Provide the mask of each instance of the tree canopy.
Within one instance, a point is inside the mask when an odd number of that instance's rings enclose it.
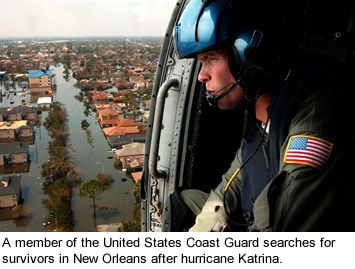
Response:
[[[97,199],[101,194],[104,190],[104,188],[103,184],[99,181],[95,179],[93,179],[89,181],[81,184],[79,192],[80,197],[86,198]]]

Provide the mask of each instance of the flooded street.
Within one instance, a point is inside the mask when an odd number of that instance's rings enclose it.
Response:
[[[106,224],[124,221],[131,219],[134,202],[132,194],[133,183],[131,179],[124,180],[127,178],[124,173],[114,169],[114,158],[110,160],[108,151],[110,148],[96,119],[96,113],[91,113],[87,118],[84,114],[84,106],[73,97],[81,91],[74,87],[76,80],[70,76],[69,81],[65,81],[63,74],[64,68],[60,66],[52,69],[56,77],[57,90],[54,96],[54,100],[64,104],[68,114],[68,127],[70,132],[69,143],[73,149],[73,162],[80,171],[82,181],[84,182],[95,178],[96,174],[101,172],[112,174],[114,182],[109,190],[104,192],[101,197],[97,202],[97,224]],[[42,204],[42,200],[45,199],[42,189],[43,180],[41,174],[41,166],[48,158],[47,147],[50,139],[45,128],[41,127],[35,127],[36,137],[35,143],[29,146],[31,158],[31,164],[27,173],[19,173],[21,177],[22,192],[24,200],[24,206],[28,216],[20,220],[0,220],[0,231],[47,231],[44,222],[48,212]],[[78,194],[78,188],[75,188],[73,193],[72,206],[74,218],[74,231],[95,231],[94,225],[92,203],[91,199],[81,199]],[[81,120],[86,119],[90,124],[89,130],[92,136],[92,142],[88,141],[86,132],[81,129]],[[9,106],[9,100],[4,98],[0,106]],[[48,113],[44,112],[40,115],[42,124]],[[14,96],[14,100],[18,99],[18,96]]]

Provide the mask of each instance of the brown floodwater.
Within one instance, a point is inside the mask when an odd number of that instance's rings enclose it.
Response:
[[[118,170],[114,169],[114,159],[108,159],[110,147],[102,131],[97,122],[95,113],[91,113],[87,118],[84,114],[84,106],[73,97],[81,91],[75,87],[76,80],[71,76],[67,82],[63,77],[64,67],[51,67],[56,76],[57,91],[54,95],[54,100],[64,104],[68,114],[68,125],[70,134],[69,141],[73,149],[73,161],[80,171],[82,182],[95,178],[96,174],[102,172],[112,174],[114,182],[109,190],[103,193],[97,203],[97,224],[108,224],[131,220],[134,206],[134,199],[132,195],[133,183],[130,179],[126,180],[125,174]],[[10,210],[6,209],[0,209],[0,231],[46,231],[48,212],[41,202],[47,197],[43,194],[42,185],[44,181],[41,175],[41,165],[48,160],[47,146],[50,139],[45,128],[41,124],[35,128],[36,136],[34,144],[29,146],[31,161],[30,165],[19,167],[0,169],[0,176],[6,173],[15,173],[21,175],[21,181],[23,201],[22,212],[23,218],[12,218]],[[92,201],[88,199],[81,199],[78,194],[78,187],[73,191],[72,207],[74,218],[74,231],[95,231],[93,216]],[[0,100],[0,107],[19,105],[24,99],[27,103],[31,102],[30,94],[15,94],[11,93]],[[90,124],[89,129],[93,139],[90,145],[88,141],[86,132],[81,129],[81,122],[85,118]],[[42,123],[49,112],[41,112],[41,121]]]

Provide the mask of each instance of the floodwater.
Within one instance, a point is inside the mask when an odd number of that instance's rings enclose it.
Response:
[[[95,178],[96,174],[102,172],[111,174],[114,178],[114,182],[109,190],[105,191],[97,202],[96,217],[97,224],[108,224],[131,220],[134,206],[134,199],[132,194],[133,184],[132,180],[127,178],[123,172],[114,169],[114,159],[108,159],[110,147],[102,131],[97,122],[95,113],[91,113],[87,118],[84,114],[84,106],[73,97],[81,91],[75,87],[76,80],[70,76],[69,81],[65,81],[63,74],[64,68],[61,66],[51,68],[56,76],[57,91],[54,95],[54,100],[64,104],[68,114],[68,126],[70,134],[69,141],[73,149],[73,160],[76,166],[80,170],[82,182],[84,182]],[[24,201],[24,212],[26,212],[26,217],[19,219],[6,219],[6,210],[0,209],[0,231],[47,231],[45,222],[49,212],[43,207],[42,200],[46,198],[42,189],[42,184],[44,181],[41,175],[41,166],[48,158],[47,147],[50,139],[45,128],[41,126],[35,127],[36,137],[35,143],[29,146],[31,158],[31,163],[28,172],[24,172],[26,168],[21,172],[16,171],[21,177],[22,194]],[[73,191],[72,206],[74,218],[74,231],[95,231],[92,203],[91,199],[84,198],[80,198],[78,194],[78,187]],[[4,97],[0,105],[1,107],[14,105],[15,106],[19,104],[21,98],[29,99],[28,95],[20,97],[18,93],[16,96]],[[90,124],[89,128],[93,139],[91,144],[88,142],[86,132],[81,129],[81,120],[86,119]],[[42,112],[41,117],[42,124],[48,113],[49,112]],[[11,99],[15,104],[10,104]],[[0,171],[0,174],[5,172]]]

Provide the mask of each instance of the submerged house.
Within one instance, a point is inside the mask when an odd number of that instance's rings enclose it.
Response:
[[[47,69],[38,69],[34,70],[30,70],[28,71],[29,83],[29,87],[31,92],[51,92],[53,87],[53,79],[54,75],[51,70]]]
[[[29,148],[27,143],[16,142],[13,142],[9,143],[0,143],[0,166],[15,164],[19,164],[26,163],[29,161]]]
[[[3,122],[5,120],[7,112],[8,109],[5,107],[0,107],[0,121]]]
[[[21,176],[19,175],[12,175],[10,176],[4,176],[0,178],[0,208],[10,207],[17,206],[21,196]]]
[[[27,126],[27,121],[25,120],[20,120],[22,121],[4,122],[0,122],[0,141],[3,139],[16,139],[20,140],[22,138],[32,138],[34,135],[33,127],[29,126]]]
[[[123,145],[122,149],[116,151],[116,156],[122,163],[123,169],[132,168],[137,169],[142,168],[144,161],[145,144],[143,143],[130,143],[132,144]]]
[[[16,107],[15,107],[12,109],[7,109],[5,114],[4,112],[3,115],[3,120],[1,121],[5,121],[5,119],[8,121],[18,121],[22,120],[37,121],[39,120],[39,117],[37,113],[37,109],[32,107],[21,105]]]
[[[39,97],[37,101],[37,105],[39,110],[49,110],[51,106],[52,102],[52,98],[51,96],[48,96],[44,97]]]
[[[134,142],[138,142],[145,143],[146,139],[146,134],[142,134],[138,133],[136,134],[132,134],[114,135],[108,136],[107,139],[110,146],[115,148],[119,148],[126,144],[129,144]]]

